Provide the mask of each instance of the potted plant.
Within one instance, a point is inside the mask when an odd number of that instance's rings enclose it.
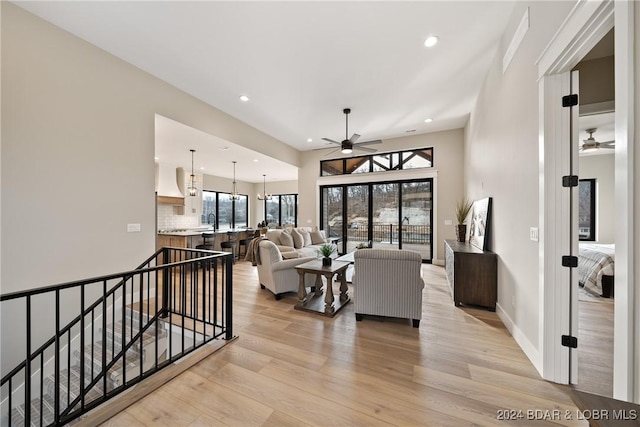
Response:
[[[336,251],[334,250],[336,250],[334,246],[330,244],[324,244],[319,248],[318,252],[322,257],[322,265],[325,266],[330,266],[332,260],[330,256]]]
[[[459,201],[456,203],[455,210],[457,222],[456,229],[456,234],[458,242],[465,242],[466,236],[466,219],[474,204],[467,199],[463,201]]]

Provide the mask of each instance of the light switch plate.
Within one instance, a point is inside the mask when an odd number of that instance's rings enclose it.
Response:
[[[127,232],[140,232],[141,230],[141,225],[139,224],[127,224]]]
[[[533,241],[537,242],[539,239],[539,235],[538,228],[536,227],[531,227],[530,230],[530,240]]]
[[[444,221],[444,225],[453,225],[453,224],[452,220],[448,219],[445,219]]]

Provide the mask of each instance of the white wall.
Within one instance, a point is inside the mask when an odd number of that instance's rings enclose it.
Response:
[[[615,200],[614,177],[615,155],[613,154],[586,156],[579,157],[579,175],[580,179],[596,179],[596,242],[601,243],[615,243]]]
[[[3,293],[130,269],[154,252],[155,230],[154,191],[154,115],[158,113],[196,128],[294,165],[299,163],[299,152],[148,74],[7,2],[2,2],[2,137],[2,271],[1,284]],[[126,233],[127,223],[141,223],[141,233]],[[39,258],[34,269],[34,253]]]
[[[464,169],[466,194],[472,199],[491,196],[493,200],[492,240],[493,250],[498,256],[498,311],[507,326],[525,352],[539,369],[540,353],[539,309],[541,302],[538,280],[538,243],[529,239],[529,227],[538,227],[538,185],[539,181],[538,148],[538,86],[536,61],[573,6],[574,2],[525,2],[517,2],[500,49],[487,76],[465,133]],[[529,7],[530,27],[505,73],[502,72],[502,58],[527,7]]]
[[[374,146],[380,152],[398,151],[406,149],[433,147],[434,168],[425,170],[425,174],[436,171],[437,175],[437,186],[434,204],[435,211],[437,240],[434,240],[434,262],[444,259],[443,255],[444,239],[455,239],[455,231],[453,225],[445,226],[443,222],[447,219],[455,220],[454,210],[455,202],[463,196],[463,148],[464,134],[462,129],[437,132],[384,140],[382,144]],[[326,151],[319,150],[303,152],[301,158],[301,166],[299,172],[299,226],[317,225],[319,220],[319,204],[318,180],[320,173],[320,161],[343,156],[339,153],[333,156],[325,157]]]

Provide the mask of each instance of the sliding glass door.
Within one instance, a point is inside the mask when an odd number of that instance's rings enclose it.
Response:
[[[372,202],[372,222],[373,226],[372,241],[374,248],[395,249],[399,249],[399,232],[398,225],[400,221],[400,213],[399,209],[400,205],[400,185],[397,183],[382,183],[380,184],[372,184],[372,193],[374,196]]]
[[[420,253],[424,262],[430,262],[432,258],[432,179],[421,180],[357,184],[349,184],[321,187],[321,224],[331,237],[340,239],[339,248],[340,253],[350,252],[360,245],[370,245],[374,248],[409,249]]]

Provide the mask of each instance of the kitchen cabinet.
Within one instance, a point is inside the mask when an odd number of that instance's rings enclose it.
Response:
[[[157,249],[164,247],[170,247],[187,248],[187,236],[178,236],[162,234],[157,234]]]

